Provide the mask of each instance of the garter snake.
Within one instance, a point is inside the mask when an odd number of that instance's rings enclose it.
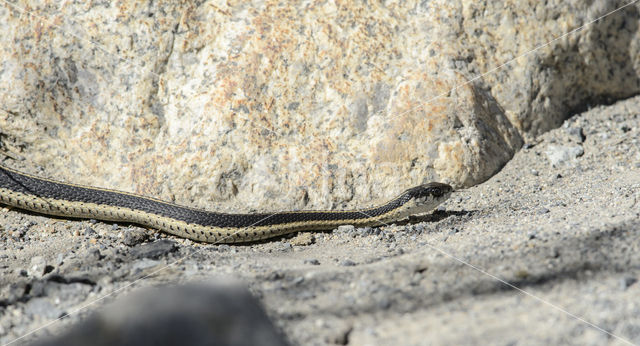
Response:
[[[429,212],[448,198],[452,191],[452,186],[440,183],[429,183],[411,188],[382,205],[365,209],[340,211],[318,210],[288,211],[273,213],[234,214],[211,212],[183,206],[153,198],[120,191],[60,182],[20,172],[0,165],[0,203],[18,208],[49,215],[77,218],[87,218],[109,221],[133,223],[154,228],[177,236],[205,242],[228,243],[255,241],[294,232],[313,230],[331,230],[340,225],[350,224],[358,227],[379,225],[403,219],[411,215]]]

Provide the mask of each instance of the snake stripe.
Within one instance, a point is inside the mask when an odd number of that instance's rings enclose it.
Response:
[[[343,224],[352,224],[358,226],[373,225],[379,222],[389,222],[416,213],[430,211],[447,198],[452,190],[448,184],[431,183],[410,189],[383,205],[366,209],[346,211],[289,211],[274,213],[235,214],[211,212],[183,206],[153,198],[114,190],[66,183],[43,178],[17,171],[0,165],[0,202],[14,207],[51,215],[81,218],[90,218],[111,221],[135,223],[154,228],[179,236],[195,240],[209,242],[233,242],[254,241],[289,233],[306,230],[323,230],[332,229]]]

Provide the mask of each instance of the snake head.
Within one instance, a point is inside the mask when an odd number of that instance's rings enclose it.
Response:
[[[387,220],[389,222],[407,217],[413,215],[423,214],[431,211],[434,209],[441,203],[448,199],[454,189],[450,185],[436,182],[432,182],[408,189],[401,195],[398,201],[403,204],[394,215]]]
[[[431,182],[426,184],[420,185],[409,189],[405,192],[408,197],[415,199],[417,203],[432,202],[442,202],[448,198],[453,190],[451,186],[447,184],[435,182]]]

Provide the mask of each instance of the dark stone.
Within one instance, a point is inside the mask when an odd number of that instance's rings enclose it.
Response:
[[[124,233],[123,244],[127,245],[128,246],[133,246],[138,245],[144,242],[149,239],[149,235],[148,233],[141,230],[127,229]]]
[[[274,326],[267,316],[260,304],[243,286],[228,284],[204,285],[206,284],[147,289],[120,300],[89,318],[66,333],[57,337],[49,337],[34,344],[39,346],[76,345],[142,345],[255,345],[276,346],[289,344],[285,338]]]
[[[132,248],[131,252],[134,257],[139,258],[147,258],[156,259],[162,256],[172,252],[177,249],[177,245],[174,241],[163,239],[165,240],[159,240],[152,243],[148,243],[139,245]]]
[[[340,263],[341,266],[355,266],[356,264],[355,262],[349,259],[346,259],[341,262]]]
[[[638,281],[635,277],[626,277],[622,279],[621,280],[621,287],[622,289],[626,289],[634,284]]]

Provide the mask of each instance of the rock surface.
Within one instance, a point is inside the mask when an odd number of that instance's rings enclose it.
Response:
[[[61,316],[66,317],[22,339],[18,343],[53,339],[94,312],[101,313],[105,295],[115,299],[146,286],[161,286],[228,275],[242,279],[265,308],[268,316],[292,344],[371,344],[416,345],[428,340],[435,345],[519,344],[536,345],[563,344],[590,345],[640,343],[640,145],[640,96],[605,107],[598,107],[568,120],[562,127],[545,134],[519,152],[497,175],[480,185],[458,192],[434,214],[407,224],[364,228],[342,227],[332,232],[314,232],[313,242],[294,242],[295,236],[245,246],[199,244],[131,226],[123,227],[98,222],[60,220],[4,209],[0,214],[0,317],[0,344],[11,342]],[[168,237],[175,242],[155,259],[144,258],[136,251],[141,244],[126,245],[125,232],[148,232],[147,245]],[[585,153],[572,160],[552,165],[545,153],[553,146],[580,146]],[[40,256],[53,268],[41,278],[31,276],[27,271],[33,257]],[[612,334],[586,324],[568,314],[572,314]],[[89,224],[96,234],[88,236],[83,232]],[[74,310],[94,302],[76,314]]]
[[[352,206],[392,196],[409,187],[435,179],[465,187],[488,179],[512,157],[523,141],[558,125],[573,111],[601,101],[609,102],[639,92],[638,8],[635,4],[534,52],[527,52],[622,5],[623,1],[528,1],[510,2],[438,0],[380,4],[364,2],[300,2],[180,3],[175,1],[102,3],[32,1],[28,4],[5,2],[0,9],[3,35],[0,39],[0,90],[2,146],[10,156],[25,162],[11,162],[15,166],[54,178],[136,192],[199,207],[247,211]],[[500,65],[520,55],[526,55],[505,66]]]

